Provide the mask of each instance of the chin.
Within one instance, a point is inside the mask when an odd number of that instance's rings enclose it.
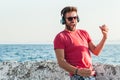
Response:
[[[70,30],[75,31],[76,29],[76,27],[75,26]]]

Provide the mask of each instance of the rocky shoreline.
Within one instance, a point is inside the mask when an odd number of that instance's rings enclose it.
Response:
[[[0,80],[69,80],[69,74],[58,66],[58,64],[54,61],[41,61],[39,62],[22,62],[24,63],[18,62],[0,62]],[[93,64],[93,65],[97,73],[96,80],[120,80],[120,65],[114,65],[106,64],[97,63]]]

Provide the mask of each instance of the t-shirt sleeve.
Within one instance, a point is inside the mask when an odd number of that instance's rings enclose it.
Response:
[[[86,30],[82,30],[83,34],[86,39],[88,43],[92,41],[91,37],[90,36]]]
[[[63,36],[59,34],[55,37],[54,42],[54,49],[64,49],[64,45]]]
[[[88,43],[92,41],[92,40],[89,34],[88,33],[87,31],[86,33],[87,37],[87,41]]]

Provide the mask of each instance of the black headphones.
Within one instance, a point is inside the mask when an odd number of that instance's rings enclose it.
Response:
[[[64,16],[62,16],[62,20],[61,18],[60,23],[64,25],[66,22]],[[80,20],[78,15],[77,20],[78,23]]]

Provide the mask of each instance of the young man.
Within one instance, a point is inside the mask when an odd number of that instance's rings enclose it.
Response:
[[[79,17],[77,13],[77,8],[72,6],[68,6],[68,7],[63,8],[61,12],[62,18],[61,22],[65,25],[65,29],[64,30],[57,34],[54,40],[54,48],[56,55],[57,60],[60,67],[64,69],[70,73],[70,76],[71,80],[95,80],[94,76],[95,74],[95,72],[93,68],[92,63],[91,56],[89,51],[90,51],[95,55],[99,55],[99,54],[103,47],[107,38],[107,34],[108,30],[107,26],[105,25],[100,26],[100,29],[103,35],[102,39],[101,40],[98,45],[94,45],[89,35],[85,30],[77,29],[76,30],[76,26],[79,21]]]

